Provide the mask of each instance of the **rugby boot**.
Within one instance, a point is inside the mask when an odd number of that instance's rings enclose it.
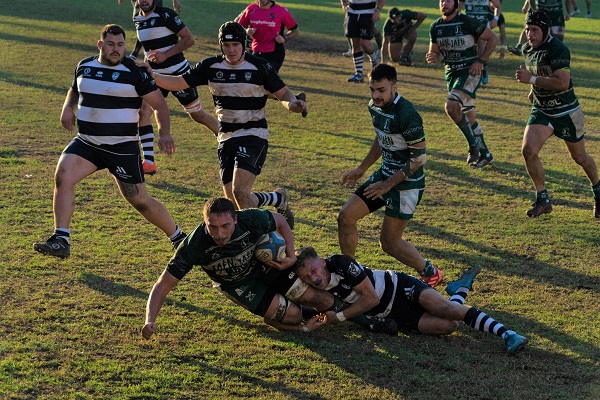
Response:
[[[481,266],[474,266],[464,273],[461,278],[452,282],[448,284],[445,290],[447,294],[451,296],[455,294],[459,288],[464,287],[472,291],[473,282],[475,278],[481,271]]]
[[[476,144],[472,146],[469,146],[469,148],[467,160],[467,164],[471,165],[472,164],[477,162],[478,160],[479,155],[480,151],[480,146],[479,141],[476,141]]]
[[[543,214],[547,214],[551,213],[553,207],[550,201],[545,201],[547,202],[536,202],[532,204],[532,208],[527,211],[527,216],[533,218],[538,217]]]
[[[479,169],[485,167],[485,166],[493,164],[495,160],[491,154],[489,152],[487,156],[480,156],[478,160],[470,165],[471,167],[475,169]]]
[[[356,73],[350,78],[348,78],[348,82],[359,83],[363,83],[364,81],[364,77],[362,73]]]
[[[34,250],[45,255],[49,255],[64,259],[70,256],[70,243],[66,240],[62,238],[57,238],[56,235],[52,235],[45,243],[33,243]]]
[[[144,174],[147,175],[153,175],[157,173],[157,170],[156,163],[151,163],[147,161],[143,161],[143,165],[142,163]]]
[[[504,336],[504,338],[506,349],[509,354],[514,354],[523,348],[528,341],[526,337],[520,335],[515,332],[507,332]]]
[[[595,218],[600,218],[600,196],[595,196],[594,199],[594,203],[593,214]]]
[[[286,189],[282,188],[278,188],[274,191],[282,196],[282,200],[280,204],[276,209],[277,213],[283,215],[291,229],[293,230],[295,221],[294,216],[292,212],[289,207],[287,193]]]

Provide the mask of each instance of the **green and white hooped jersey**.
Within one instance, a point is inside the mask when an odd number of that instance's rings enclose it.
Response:
[[[466,15],[475,18],[485,25],[487,26],[489,20],[488,16],[490,5],[490,0],[458,0],[464,3],[464,7],[463,10]]]
[[[422,118],[416,110],[411,102],[397,94],[391,105],[384,109],[374,106],[372,99],[368,106],[377,138],[382,151],[382,163],[380,167],[381,172],[385,177],[389,178],[404,167],[406,163],[410,161],[410,146],[425,140]],[[421,189],[425,186],[423,166],[395,187],[398,190]]]
[[[551,11],[561,11],[562,13],[563,9],[562,0],[535,0],[535,5],[537,10],[540,11],[544,12]]]
[[[553,72],[562,69],[570,71],[570,51],[564,43],[549,35],[548,41],[535,49],[531,48],[530,44],[526,43],[523,47],[523,51],[526,69],[534,75],[542,77],[551,76]],[[543,88],[533,85],[533,109],[536,109],[549,116],[558,117],[569,114],[580,107],[574,90],[571,79],[567,91],[555,91]]]
[[[477,19],[458,13],[454,19],[446,21],[441,17],[432,23],[430,29],[430,42],[438,45],[444,58],[445,65],[447,70],[456,71],[464,69],[468,69],[478,56],[477,47],[477,40],[486,28],[486,24],[481,23]]]

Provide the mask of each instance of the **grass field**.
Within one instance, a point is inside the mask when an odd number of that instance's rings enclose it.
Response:
[[[592,218],[592,199],[588,181],[557,138],[550,139],[542,152],[548,186],[555,205],[553,213],[538,219],[526,219],[525,212],[535,197],[520,154],[521,137],[528,115],[527,86],[515,82],[514,73],[522,61],[511,55],[490,62],[490,83],[478,91],[478,117],[496,161],[493,167],[475,171],[466,166],[464,137],[442,112],[446,95],[442,66],[425,64],[429,24],[438,17],[437,2],[409,0],[400,5],[429,14],[419,32],[414,67],[400,67],[399,92],[414,103],[424,119],[428,147],[427,190],[405,237],[444,271],[446,284],[475,263],[484,266],[468,301],[530,339],[529,347],[516,356],[508,356],[499,337],[474,331],[463,324],[455,334],[443,338],[418,335],[378,336],[347,323],[308,334],[278,332],[263,324],[261,319],[225,300],[199,270],[191,272],[170,295],[159,317],[159,332],[148,342],[140,334],[148,292],[173,252],[167,239],[123,200],[107,171],[98,172],[78,185],[70,258],[63,261],[33,253],[32,242],[48,238],[53,227],[52,208],[53,172],[61,151],[72,137],[59,126],[60,111],[77,61],[98,52],[95,47],[102,25],[115,22],[125,27],[132,47],[134,34],[129,3],[119,7],[116,1],[26,0],[0,8],[0,226],[4,226],[0,247],[0,399],[468,399],[600,399],[600,222]],[[350,60],[340,56],[347,49],[342,33],[342,13],[337,0],[286,0],[300,26],[300,38],[290,42],[281,75],[290,88],[307,92],[311,110],[307,119],[289,113],[274,101],[267,104],[272,137],[267,166],[255,185],[259,191],[288,186],[296,219],[296,246],[311,244],[322,254],[337,253],[336,215],[352,191],[339,185],[342,174],[357,165],[368,150],[373,134],[367,109],[368,85],[346,83],[353,70]],[[189,119],[171,95],[172,131],[178,148],[174,156],[157,155],[159,173],[147,179],[149,192],[164,203],[184,230],[190,232],[201,220],[201,206],[207,198],[221,194],[215,140],[207,130]],[[566,42],[572,53],[572,76],[586,119],[588,151],[600,162],[600,85],[597,78],[598,20],[578,17],[567,22]],[[186,56],[193,63],[218,52],[216,36],[220,24],[235,17],[249,1],[184,0],[181,16],[198,40]],[[378,233],[383,214],[378,212],[361,221],[357,258],[367,266],[413,272],[378,249]],[[523,22],[520,2],[505,2],[509,46],[515,43]],[[212,102],[206,88],[200,88],[203,103],[210,111]],[[385,10],[400,4],[389,0]]]

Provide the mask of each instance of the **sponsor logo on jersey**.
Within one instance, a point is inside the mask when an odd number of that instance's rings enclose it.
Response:
[[[244,74],[244,78],[245,76],[246,81],[250,81],[252,77],[252,72],[247,72]]]
[[[90,68],[85,68],[83,72],[84,74],[84,76],[90,76],[91,71]]]
[[[117,80],[120,75],[120,72],[113,72],[111,77],[113,81]]]
[[[100,70],[96,72],[95,76],[101,78],[103,77],[103,71]]]

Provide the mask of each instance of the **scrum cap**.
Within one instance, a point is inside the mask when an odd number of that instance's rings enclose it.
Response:
[[[224,42],[240,42],[244,47],[246,40],[246,32],[242,25],[238,23],[233,21],[229,21],[220,26],[218,38],[220,44]]]
[[[525,24],[528,25],[533,25],[537,26],[542,30],[543,34],[543,42],[547,37],[551,26],[551,22],[549,18],[545,13],[539,11],[535,11],[537,12],[530,13],[527,17]]]
[[[389,10],[388,15],[389,13],[389,18],[394,19],[398,18],[400,16],[400,12],[398,8],[397,7],[393,7],[393,8]]]

